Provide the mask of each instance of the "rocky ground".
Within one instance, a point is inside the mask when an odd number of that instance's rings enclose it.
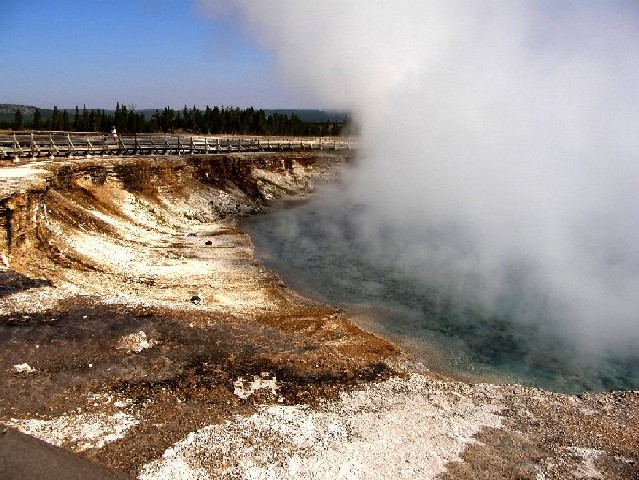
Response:
[[[234,154],[204,158],[163,157],[159,158],[81,159],[0,168],[0,212],[4,216],[0,282],[0,422],[140,479],[269,478],[500,478],[535,479],[592,478],[639,479],[639,392],[620,392],[571,396],[513,385],[470,384],[444,378],[413,363],[392,344],[357,327],[348,313],[302,298],[254,260],[251,239],[237,228],[237,219],[265,211],[269,201],[288,195],[307,196],[318,182],[336,180],[340,168],[351,160],[349,152],[316,151],[279,154]],[[0,446],[0,475],[7,455]]]

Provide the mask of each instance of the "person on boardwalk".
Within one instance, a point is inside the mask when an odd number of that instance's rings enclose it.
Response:
[[[111,129],[111,133],[113,140],[113,141],[117,143],[117,136],[116,127],[114,126],[113,125]]]

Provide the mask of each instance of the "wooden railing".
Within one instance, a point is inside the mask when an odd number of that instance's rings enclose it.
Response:
[[[257,151],[310,150],[341,150],[353,148],[353,143],[348,140],[329,138],[301,138],[289,139],[261,137],[234,137],[143,134],[119,136],[57,132],[0,135],[0,159],[8,159],[18,162],[22,159],[99,156],[110,155],[191,155]]]

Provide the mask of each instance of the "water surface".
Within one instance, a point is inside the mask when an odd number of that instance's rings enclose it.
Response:
[[[497,310],[487,310],[471,299],[462,296],[431,277],[399,263],[391,250],[404,248],[401,244],[391,246],[387,254],[372,251],[361,232],[361,224],[355,221],[362,207],[338,198],[331,201],[324,193],[304,203],[281,202],[269,214],[254,217],[246,221],[243,228],[250,233],[258,259],[281,276],[287,284],[307,296],[344,308],[355,315],[367,330],[382,334],[398,343],[419,361],[435,371],[476,381],[514,382],[565,392],[639,389],[639,356],[625,352],[600,352],[595,355],[571,343],[570,338],[555,331],[551,314],[538,308],[543,302],[530,300],[530,293],[513,288],[511,298],[504,298]],[[533,303],[538,309],[539,322],[521,322],[518,314]],[[415,252],[416,258],[425,252]]]

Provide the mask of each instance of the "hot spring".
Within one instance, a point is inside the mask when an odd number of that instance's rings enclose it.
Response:
[[[312,298],[343,308],[355,316],[364,328],[392,339],[415,359],[434,371],[463,378],[470,381],[514,382],[569,393],[592,391],[639,389],[639,355],[632,351],[608,348],[594,351],[584,348],[561,329],[542,293],[528,287],[516,268],[511,273],[511,288],[489,307],[465,291],[437,278],[438,268],[430,276],[420,260],[435,252],[416,249],[415,244],[404,244],[391,232],[387,232],[386,251],[373,251],[362,230],[362,220],[366,215],[367,206],[350,200],[339,185],[324,188],[308,202],[282,202],[274,207],[269,214],[251,218],[243,225],[255,245],[257,258],[280,275],[289,286]],[[415,265],[397,262],[398,253],[415,259]],[[534,321],[522,321],[518,316],[534,317]]]

